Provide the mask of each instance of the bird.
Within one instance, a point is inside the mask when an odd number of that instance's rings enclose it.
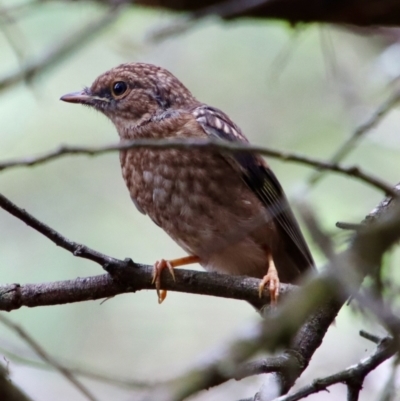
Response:
[[[120,161],[123,177],[135,206],[161,228],[186,252],[187,256],[171,260],[159,259],[153,266],[153,283],[156,287],[159,304],[166,298],[166,291],[161,290],[161,272],[167,268],[175,279],[174,268],[197,262],[207,271],[260,278],[259,293],[262,298],[264,288],[268,285],[272,305],[278,302],[280,283],[297,283],[304,274],[314,269],[313,258],[279,181],[265,160],[259,155],[244,151],[231,153],[217,149],[180,149],[171,147],[163,149],[148,148],[126,149],[120,151]],[[65,102],[83,104],[103,113],[115,126],[121,141],[140,139],[222,140],[247,145],[249,141],[238,126],[221,110],[201,102],[170,72],[159,66],[139,62],[122,64],[98,76],[90,87],[64,95],[60,99]]]

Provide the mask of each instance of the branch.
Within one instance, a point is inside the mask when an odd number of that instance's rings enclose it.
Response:
[[[350,137],[341,144],[331,157],[329,163],[336,164],[342,161],[348,154],[352,152],[365,136],[383,120],[387,115],[400,101],[400,91],[396,90],[380,105],[376,109],[367,120],[366,122],[357,127]],[[324,175],[324,171],[316,171],[308,179],[308,185],[314,185],[322,179]]]
[[[0,322],[12,330],[22,338],[33,350],[42,360],[46,362],[59,372],[63,376],[82,394],[90,401],[98,401],[85,386],[77,380],[71,372],[52,357],[21,327],[15,324],[10,320],[4,316],[5,315],[0,314]]]
[[[15,284],[0,286],[0,310],[8,310],[17,309],[24,305],[29,307],[77,302],[114,296],[118,294],[146,289],[155,289],[152,283],[153,267],[136,264],[129,259],[123,261],[103,254],[88,247],[70,240],[37,219],[23,209],[18,207],[4,196],[0,194],[0,207],[19,219],[49,239],[57,245],[70,252],[75,256],[93,261],[101,265],[111,276],[105,275],[51,283],[19,285]],[[264,296],[261,300],[258,294],[259,279],[214,273],[213,274],[180,269],[175,272],[176,281],[169,275],[164,275],[161,285],[162,289],[246,300],[256,306],[260,307],[269,301],[269,291],[265,289]],[[282,285],[281,290],[283,295],[291,290],[294,286],[288,285]]]
[[[198,149],[217,150],[231,153],[244,152],[254,153],[279,159],[283,161],[293,162],[320,169],[321,170],[328,170],[333,172],[360,180],[386,193],[394,196],[395,194],[391,186],[377,177],[365,172],[356,166],[344,167],[337,164],[315,159],[294,153],[286,152],[249,144],[210,139],[206,140],[189,139],[163,139],[159,140],[147,139],[138,139],[130,141],[126,141],[118,143],[94,147],[74,146],[62,146],[56,149],[35,157],[30,157],[0,162],[0,171],[17,167],[32,166],[45,163],[62,157],[68,155],[83,155],[94,156],[111,152],[132,149],[148,148],[163,149],[182,149],[187,150]]]
[[[0,91],[24,81],[30,81],[50,68],[72,53],[90,39],[97,38],[99,33],[117,19],[121,7],[114,6],[107,9],[107,11],[97,19],[91,21],[84,25],[84,28],[80,29],[64,38],[64,40],[58,41],[56,46],[51,49],[35,61],[27,62],[21,69],[11,73],[0,80]]]
[[[156,286],[152,282],[153,269],[151,266],[137,265],[131,266],[129,262],[119,261],[122,263],[117,265],[110,264],[111,275],[107,274],[70,280],[36,284],[12,284],[0,285],[0,310],[9,311],[24,307],[33,307],[57,305],[109,298],[121,294],[134,292],[142,290],[154,290]],[[163,274],[161,288],[170,291],[221,297],[247,301],[258,308],[270,302],[269,292],[266,288],[263,298],[259,298],[258,291],[259,279],[241,276],[233,276],[222,274],[180,269],[175,272],[175,281],[169,274]],[[297,287],[282,283],[280,290],[280,296],[285,296]]]
[[[358,393],[361,388],[365,378],[368,374],[385,361],[394,355],[397,351],[395,344],[391,338],[387,337],[382,339],[374,353],[357,364],[335,374],[325,377],[326,378],[315,379],[312,384],[308,385],[297,391],[293,394],[280,397],[273,401],[296,401],[321,391],[326,391],[331,386],[338,383],[344,383],[348,386],[350,394],[357,394],[357,398],[353,399],[358,400]],[[354,398],[347,398],[351,400]]]
[[[63,360],[62,365],[68,369],[72,374],[85,377],[91,379],[118,387],[123,387],[127,388],[140,389],[148,388],[150,384],[146,382],[133,379],[120,377],[119,375],[115,376],[111,375],[92,369],[74,365],[69,362]],[[0,347],[0,353],[9,359],[16,363],[42,370],[48,371],[53,368],[49,365],[34,359],[28,358],[4,348]]]
[[[338,312],[348,294],[340,294],[339,301],[332,293],[342,288],[334,272],[346,270],[356,262],[364,264],[365,260],[374,260],[380,255],[398,238],[400,225],[397,208],[392,208],[395,203],[388,198],[382,202],[369,216],[367,221],[376,223],[370,233],[364,230],[358,231],[350,248],[334,261],[335,267],[328,269],[326,274],[321,274],[313,279],[294,295],[289,295],[277,314],[267,318],[265,322],[248,335],[232,344],[224,355],[205,368],[195,372],[196,380],[179,380],[178,388],[163,389],[166,399],[181,399],[182,394],[189,395],[201,389],[236,376],[241,363],[260,349],[272,350],[292,341],[292,337],[314,309],[319,308],[304,325],[295,338],[290,350],[299,362],[294,373],[286,374],[283,390],[290,388],[298,376],[306,367],[312,355],[321,343],[326,331]],[[113,275],[113,284],[121,285],[127,272],[136,271],[135,265],[105,256],[84,246],[68,240],[15,205],[3,196],[0,196],[0,206],[43,234],[54,242],[78,256],[103,264]],[[379,240],[376,246],[370,247],[374,234]],[[380,224],[381,216],[385,217],[385,224]],[[231,360],[226,361],[225,355],[230,355]],[[363,275],[355,280],[361,282]],[[256,288],[258,280],[253,279]],[[177,271],[180,275],[186,272]]]

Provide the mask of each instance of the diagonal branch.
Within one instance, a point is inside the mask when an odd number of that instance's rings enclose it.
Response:
[[[35,352],[41,359],[51,365],[55,369],[61,373],[72,385],[90,401],[97,401],[93,394],[79,381],[75,377],[69,370],[62,365],[55,359],[48,354],[23,328],[17,325],[7,318],[2,314],[0,314],[0,322],[18,334]]]
[[[314,380],[311,384],[304,387],[297,391],[293,394],[280,397],[273,401],[296,401],[304,398],[312,394],[315,394],[321,391],[325,391],[331,386],[338,383],[345,383],[348,387],[350,393],[357,394],[361,388],[364,380],[367,375],[385,361],[394,355],[397,351],[395,344],[390,337],[382,339],[374,353],[361,361],[355,365],[351,366],[344,370],[324,378]]]
[[[380,105],[377,108],[368,119],[366,122],[357,127],[350,137],[341,144],[331,157],[329,163],[336,164],[340,163],[348,154],[352,152],[365,136],[383,120],[387,115],[400,101],[400,91],[396,90]],[[323,178],[325,173],[321,168],[321,171],[316,171],[309,177],[308,182],[309,185],[314,185]]]
[[[100,31],[104,29],[114,22],[120,14],[121,6],[114,6],[107,9],[105,13],[98,18],[87,23],[84,27],[69,35],[63,40],[59,42],[52,48],[36,60],[27,63],[20,69],[0,79],[0,91],[6,89],[23,81],[29,81],[50,68],[80,47],[86,42],[91,39],[96,38]]]
[[[108,263],[121,267],[125,266],[125,263],[117,259],[108,256],[94,250],[84,245],[72,241],[63,236],[55,230],[40,221],[23,209],[13,203],[3,195],[0,193],[0,207],[25,223],[49,239],[58,246],[62,247],[70,252],[75,256],[93,261],[103,266]]]

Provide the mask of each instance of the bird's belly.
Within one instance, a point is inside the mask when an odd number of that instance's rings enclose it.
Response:
[[[154,222],[160,226],[186,251],[199,257],[204,268],[232,274],[240,274],[261,277],[267,270],[266,250],[270,234],[271,226],[268,222],[266,211],[255,196],[242,181],[240,177],[220,156],[203,154],[194,151],[188,152],[179,152],[171,150],[149,156],[141,155],[139,164],[127,174],[123,174],[133,198],[137,204]]]

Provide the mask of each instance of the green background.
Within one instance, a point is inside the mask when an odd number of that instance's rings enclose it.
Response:
[[[395,84],[390,80],[400,71],[393,52],[385,51],[381,40],[327,27],[310,26],[293,29],[284,23],[244,20],[226,23],[211,18],[197,24],[188,31],[153,43],[145,35],[177,17],[164,12],[127,8],[117,23],[30,85],[21,84],[0,93],[0,160],[37,154],[64,144],[100,145],[117,141],[116,130],[105,117],[89,109],[59,102],[60,96],[88,85],[101,73],[122,62],[137,61],[154,63],[170,70],[202,101],[221,108],[238,124],[253,143],[296,152],[324,159],[367,118]],[[259,317],[245,302],[170,292],[164,304],[159,307],[154,290],[137,293],[119,296],[109,300],[14,311],[8,316],[20,324],[53,355],[72,364],[118,377],[149,381],[167,378],[183,372]],[[37,167],[8,170],[0,173],[0,191],[41,220],[71,239],[118,258],[130,257],[135,261],[152,265],[156,259],[181,257],[185,253],[161,230],[134,208],[121,176],[117,152],[92,158],[82,156],[68,157]],[[0,210],[0,283],[35,283],[101,274],[100,266],[74,257],[5,212]],[[336,221],[359,222],[382,199],[382,193],[355,180],[332,174],[306,193],[306,198],[321,220],[322,228],[332,235],[339,250],[350,237],[334,227]],[[358,336],[358,330],[367,328],[380,335],[383,330],[345,306],[297,386],[306,384],[313,378],[336,372],[368,355],[374,346]],[[18,29],[28,55],[35,57],[58,43],[67,35],[101,13],[102,9],[93,5],[49,3],[21,17]],[[384,122],[370,132],[359,148],[347,158],[346,164],[356,164],[393,184],[399,180],[399,110],[394,110]],[[11,360],[9,364],[12,379],[36,400],[79,401],[85,399],[58,374],[35,369]],[[254,394],[263,381],[263,376],[238,382],[232,382],[190,398],[194,400],[234,400]],[[300,195],[312,169],[268,159],[291,200]],[[84,380],[99,400],[135,400],[136,392]],[[390,366],[387,362],[367,378],[361,400],[374,400],[384,384]],[[5,327],[0,326],[0,347],[28,358],[34,358],[32,351]],[[18,68],[18,62],[5,37],[0,35],[0,72],[4,75]],[[329,392],[311,396],[309,400],[335,400],[345,398],[345,386],[337,385]],[[387,273],[391,280],[397,280],[396,257],[389,260]],[[323,266],[325,259],[311,243],[318,265]]]

